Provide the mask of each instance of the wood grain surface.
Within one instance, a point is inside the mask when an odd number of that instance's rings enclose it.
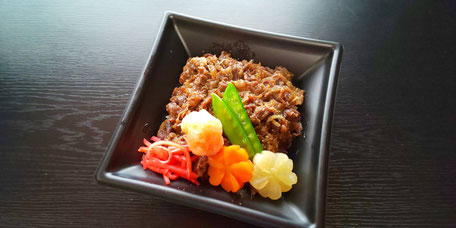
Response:
[[[218,215],[166,202],[154,197],[96,185],[93,175],[147,58],[163,14],[169,10],[241,26],[285,34],[340,42],[345,46],[337,95],[329,161],[326,218],[326,227],[375,227],[379,226],[406,227],[456,227],[456,112],[454,99],[456,95],[455,43],[456,37],[456,3],[452,1],[280,1],[274,3],[262,1],[24,1],[2,0],[0,4],[0,156],[0,227],[82,226],[127,227],[150,226],[241,227],[250,225]]]

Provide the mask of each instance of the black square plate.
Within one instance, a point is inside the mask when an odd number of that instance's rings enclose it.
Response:
[[[322,225],[325,203],[325,192],[328,149],[337,78],[343,48],[338,43],[314,40],[257,31],[195,18],[167,11],[164,17],[146,67],[124,112],[95,175],[99,183],[159,196],[167,200],[213,212],[259,225],[301,227]],[[229,50],[233,57],[240,59],[252,59],[268,67],[284,66],[295,74],[294,84],[305,91],[305,100],[300,110],[302,114],[303,134],[295,139],[289,152],[294,162],[294,171],[298,177],[298,182],[290,192],[285,193],[282,199],[274,201],[257,196],[253,199],[243,199],[212,186],[204,184],[198,187],[187,181],[175,180],[169,186],[165,185],[162,176],[149,171],[144,171],[139,163],[142,155],[136,151],[142,144],[142,139],[155,135],[166,113],[165,106],[169,102],[173,89],[179,85],[178,79],[187,59],[208,52],[218,53],[221,49]]]

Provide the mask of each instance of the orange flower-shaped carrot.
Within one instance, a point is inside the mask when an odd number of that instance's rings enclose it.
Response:
[[[221,185],[224,190],[228,192],[236,192],[243,187],[244,183],[248,182],[252,177],[254,169],[254,165],[249,159],[248,154],[246,150],[237,145],[231,145],[233,146],[223,147],[215,156],[210,156],[208,161],[209,165],[208,173],[209,177],[209,183],[215,186]]]

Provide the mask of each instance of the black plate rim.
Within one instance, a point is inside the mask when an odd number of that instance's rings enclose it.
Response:
[[[242,220],[255,224],[259,224],[269,226],[274,223],[282,225],[295,226],[302,226],[306,224],[294,223],[289,220],[251,209],[237,207],[228,203],[213,199],[204,199],[218,206],[214,208],[210,205],[201,204],[195,203],[199,200],[200,196],[194,196],[190,193],[142,182],[134,181],[106,173],[107,166],[112,156],[116,143],[125,129],[125,126],[129,118],[136,109],[136,103],[140,96],[140,91],[144,88],[145,77],[150,67],[155,60],[156,52],[161,41],[165,25],[175,17],[234,29],[258,35],[276,38],[305,42],[312,45],[321,45],[332,49],[332,56],[331,68],[329,73],[328,86],[323,114],[322,131],[321,130],[319,161],[317,174],[316,209],[316,223],[309,225],[319,227],[324,225],[325,208],[326,198],[328,154],[330,146],[330,139],[337,88],[337,84],[343,50],[343,46],[337,42],[320,40],[276,33],[242,27],[187,15],[171,11],[166,11],[163,17],[152,47],[147,63],[133,91],[131,99],[129,100],[104,154],[95,172],[95,180],[100,184],[106,185],[153,195],[160,196],[166,200],[223,215],[236,219],[240,219],[239,210],[250,216],[242,216]],[[163,197],[163,193],[179,195],[183,197]],[[130,185],[135,184],[136,188]]]

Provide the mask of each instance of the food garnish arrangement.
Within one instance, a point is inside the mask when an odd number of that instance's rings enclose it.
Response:
[[[143,140],[144,144],[137,151],[144,153],[141,163],[144,168],[163,175],[164,182],[168,184],[179,178],[185,179],[197,185],[204,181],[214,186],[220,186],[227,192],[238,193],[242,190],[275,200],[280,199],[283,192],[289,191],[298,180],[297,176],[293,171],[293,161],[288,157],[287,152],[292,140],[301,134],[302,127],[297,107],[302,104],[304,91],[292,85],[293,74],[283,67],[270,68],[245,60],[239,61],[230,57],[228,53],[222,52],[220,56],[209,54],[188,59],[179,80],[181,86],[175,88],[166,109],[168,113],[156,136]]]

